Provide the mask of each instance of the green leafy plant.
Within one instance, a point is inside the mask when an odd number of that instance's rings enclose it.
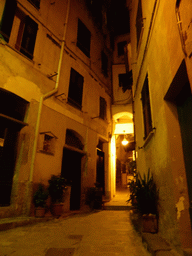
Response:
[[[51,198],[52,203],[59,203],[63,202],[64,190],[65,192],[66,186],[66,179],[60,175],[52,175],[50,179],[49,181],[48,179],[49,184],[48,188],[49,194]]]
[[[130,191],[130,197],[128,201],[129,202],[131,201],[133,206],[135,206],[142,215],[145,214],[156,214],[157,216],[158,210],[158,209],[159,192],[154,181],[153,176],[148,169],[148,173],[142,177],[141,178],[140,172],[136,174],[135,180],[133,180],[129,183]]]
[[[46,201],[48,197],[48,192],[45,188],[45,186],[41,183],[39,183],[38,187],[35,193],[34,192],[33,200],[35,207],[43,207],[43,209],[46,205]]]

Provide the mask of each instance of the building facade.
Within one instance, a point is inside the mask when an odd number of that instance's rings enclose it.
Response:
[[[191,38],[191,1],[186,0],[170,1],[159,0],[149,1],[138,0],[134,2],[130,3],[131,36],[132,56],[133,86],[134,113],[136,144],[136,153],[137,169],[142,175],[150,169],[153,174],[156,183],[159,190],[159,234],[177,247],[191,247],[192,243],[191,228],[191,156],[191,90],[192,80],[191,63]]]
[[[111,174],[109,169],[111,161],[110,148],[110,140],[112,132],[111,119],[111,101],[112,97],[111,74],[112,50],[108,31],[106,14],[107,10],[104,2],[67,0],[50,1],[44,0],[2,0],[0,4],[0,78],[0,202],[0,217],[27,215],[31,213],[33,191],[36,184],[42,181],[46,186],[52,174],[61,174],[72,182],[71,210],[79,209],[84,203],[87,188],[93,186],[95,182],[99,182],[107,199],[111,197]],[[95,11],[99,11],[100,16],[93,15]]]

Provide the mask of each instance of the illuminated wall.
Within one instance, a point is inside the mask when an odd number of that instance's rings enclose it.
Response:
[[[81,181],[82,205],[85,200],[86,187],[94,186],[96,179],[96,162],[97,152],[96,148],[101,140],[105,157],[105,164],[106,194],[110,198],[110,175],[109,168],[110,164],[111,104],[111,56],[110,37],[104,25],[103,32],[93,20],[86,6],[78,1],[72,0],[70,1],[56,1],[52,3],[48,1],[40,1],[40,8],[32,5],[30,1],[17,1],[15,8],[21,12],[24,18],[26,16],[33,20],[38,28],[35,41],[33,56],[29,58],[23,53],[21,48],[12,42],[22,39],[18,37],[20,20],[19,16],[14,19],[9,40],[5,41],[5,36],[0,38],[0,52],[1,58],[0,87],[19,96],[28,102],[28,109],[24,120],[28,125],[20,130],[17,152],[17,157],[13,182],[13,187],[10,206],[1,208],[1,217],[6,217],[30,213],[31,205],[31,199],[34,184],[40,182],[48,184],[48,180],[52,174],[61,174],[63,148],[66,144],[66,129],[74,130],[82,140],[84,147],[82,151]],[[83,79],[82,101],[82,105],[76,107],[68,100],[71,68]],[[81,46],[82,36],[78,38],[79,20],[84,24],[83,28],[90,33],[90,51],[88,55]],[[2,17],[4,5],[6,1],[0,3],[0,20]],[[47,150],[45,143],[51,142],[51,150]],[[78,94],[74,94],[73,98],[79,102]],[[100,105],[100,98],[104,103],[102,112]],[[9,13],[9,1],[7,1],[6,12]],[[48,140],[43,142],[46,133]],[[105,15],[105,9],[102,14]]]
[[[190,1],[160,1],[156,0],[149,3],[149,1],[140,1],[142,11],[138,12],[139,0],[130,6],[131,14],[131,36],[132,54],[133,86],[135,121],[137,166],[138,171],[145,174],[150,168],[159,189],[160,200],[159,211],[159,233],[178,248],[191,246],[191,222],[189,214],[189,197],[185,165],[184,160],[185,156],[183,150],[179,116],[177,108],[181,97],[182,84],[186,75],[184,72],[184,66],[186,66],[189,82],[191,85],[191,63],[190,56],[185,55],[181,40],[177,22],[176,2],[179,3],[180,15],[182,26],[186,33],[191,33],[191,29],[187,31],[187,25],[191,18],[191,14],[188,6]],[[143,89],[148,81],[150,107],[152,120],[151,126],[143,114],[145,106]],[[150,132],[145,136],[145,125],[146,121]],[[143,23],[138,23],[140,18]],[[186,25],[186,18],[188,21]]]

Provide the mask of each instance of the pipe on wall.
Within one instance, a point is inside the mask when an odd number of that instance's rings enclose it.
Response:
[[[179,1],[177,1],[175,9],[176,14],[177,24],[179,32],[181,43],[183,52],[186,57],[187,55],[185,48],[185,41],[183,35],[182,26],[182,22],[180,16],[179,7],[181,0]]]
[[[149,27],[148,32],[147,38],[144,50],[143,56],[140,67],[139,72],[137,78],[137,79],[135,87],[134,97],[134,99],[137,91],[137,89],[139,80],[141,73],[141,72],[143,65],[146,54],[148,47],[150,37],[153,23],[154,18],[157,5],[158,0],[155,0],[155,3],[154,4],[152,13]]]
[[[33,179],[34,168],[36,152],[37,148],[37,143],[38,139],[40,122],[41,118],[41,114],[44,100],[45,100],[55,94],[58,90],[61,68],[63,57],[66,41],[66,37],[67,27],[69,16],[70,4],[70,0],[68,0],[67,7],[66,17],[65,19],[63,37],[61,43],[61,47],[58,65],[56,82],[55,83],[55,88],[52,90],[41,96],[39,104],[39,107],[37,116],[37,120],[35,130],[35,135],[33,147],[31,164],[29,180],[29,184],[28,189],[29,189],[28,193],[30,191],[30,187],[32,183]],[[28,209],[28,211],[30,207],[29,205]],[[29,196],[30,198],[30,193]]]

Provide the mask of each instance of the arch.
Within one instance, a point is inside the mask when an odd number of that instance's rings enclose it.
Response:
[[[84,145],[83,141],[84,141],[82,136],[75,131],[71,129],[67,129],[66,132],[66,136],[65,143],[69,146],[71,146],[76,148],[82,150],[84,149]]]
[[[130,112],[119,112],[113,115],[113,119],[116,121],[119,119],[126,119],[126,121],[131,120],[128,122],[132,122],[133,114]]]

